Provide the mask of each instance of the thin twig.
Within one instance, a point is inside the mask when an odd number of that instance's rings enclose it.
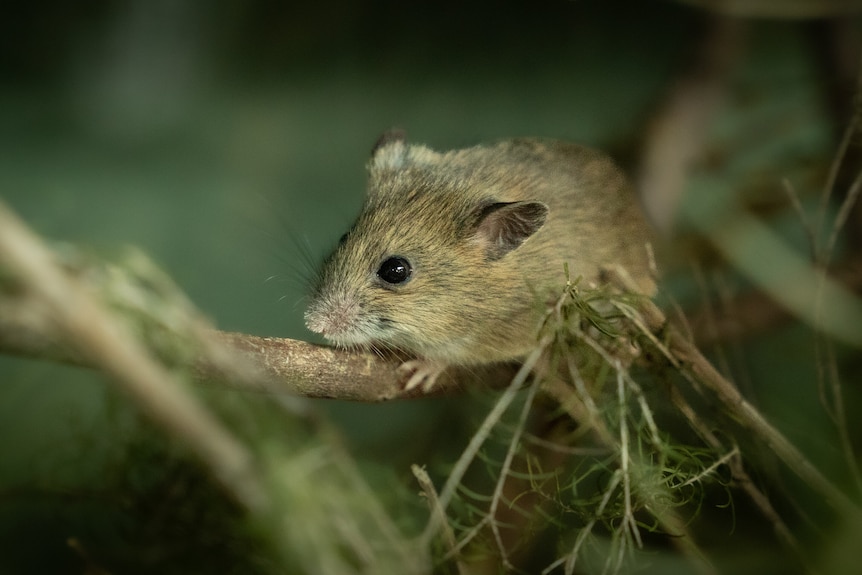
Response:
[[[438,521],[442,527],[443,540],[447,548],[447,557],[451,556],[456,557],[456,567],[459,575],[465,575],[467,572],[466,566],[462,564],[461,560],[458,556],[456,549],[457,546],[456,539],[451,527],[446,520],[445,510],[440,505],[436,490],[430,477],[424,468],[414,464],[411,467],[411,471],[419,484],[424,494],[430,510],[431,514],[438,517]]]
[[[734,446],[733,449],[718,459],[698,474],[691,477],[687,480],[679,485],[678,487],[685,487],[701,481],[707,477],[711,476],[717,469],[723,465],[729,464],[729,461],[740,454],[738,446]]]
[[[629,438],[626,393],[622,367],[617,362],[615,366],[617,371],[617,388],[620,425],[620,468],[623,477],[624,509],[622,531],[630,533],[635,539],[639,548],[643,546],[631,503],[631,482]]]
[[[600,503],[595,512],[594,516],[580,531],[571,551],[563,558],[559,561],[552,564],[542,572],[547,574],[565,558],[565,575],[572,575],[579,555],[581,547],[591,533],[598,519],[603,513],[605,508],[610,501],[612,495],[618,486],[622,479],[622,471],[618,468],[612,476],[606,488]]]
[[[500,533],[498,522],[492,519],[497,516],[498,507],[503,497],[503,489],[509,475],[515,454],[521,445],[521,437],[523,432],[539,386],[534,384],[529,389],[519,418],[512,437],[502,466],[499,472],[488,513],[491,518],[490,526],[499,550],[504,565],[508,570],[512,567]]]
[[[550,338],[544,338],[528,357],[505,391],[500,397],[479,428],[474,434],[467,446],[450,473],[439,497],[439,505],[441,510],[445,511],[451,501],[467,470],[475,458],[479,450],[517,394],[522,387],[544,350],[550,342]],[[441,527],[439,515],[432,515],[421,537],[423,546],[427,546]]]
[[[815,229],[818,233],[822,232],[825,221],[826,214],[839,172],[856,130],[860,115],[858,110],[853,115],[843,134],[842,138],[837,151],[832,161],[821,195],[815,225]]]
[[[811,252],[811,260],[814,265],[818,261],[819,243],[817,237],[817,232],[814,226],[810,221],[802,205],[797,192],[788,179],[784,178],[782,181],[782,187],[796,214],[808,238],[809,248]]]
[[[848,425],[841,379],[837,369],[837,362],[834,355],[834,344],[823,336],[818,329],[815,335],[815,341],[818,364],[819,388],[825,407],[834,421],[839,434],[843,454],[856,486],[857,492],[862,494],[862,471],[857,460]],[[829,238],[821,255],[819,280],[817,287],[815,315],[818,319],[817,325],[822,325],[821,317],[825,297],[824,292],[827,279],[827,272],[837,243],[838,237],[862,191],[862,172],[860,172],[852,183],[835,219],[831,227]],[[855,130],[858,114],[856,114],[847,131]],[[830,392],[832,402],[826,402],[825,398],[826,388]],[[828,368],[825,374],[822,367],[824,360]]]
[[[862,190],[862,172],[860,172],[853,181],[834,221],[830,231],[830,235],[823,254],[823,267],[827,267],[836,246],[838,237],[850,215],[852,209],[857,201]]]

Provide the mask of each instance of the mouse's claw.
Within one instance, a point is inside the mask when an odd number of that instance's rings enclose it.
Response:
[[[445,370],[446,365],[436,363],[420,359],[404,361],[397,369],[397,373],[402,377],[407,378],[406,382],[404,386],[405,391],[411,390],[421,385],[423,392],[427,393],[434,387],[438,376]]]

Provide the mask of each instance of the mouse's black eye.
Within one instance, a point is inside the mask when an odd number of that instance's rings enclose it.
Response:
[[[399,256],[393,256],[386,259],[380,266],[377,272],[377,276],[385,282],[389,284],[400,284],[406,282],[411,276],[412,272],[412,268],[408,260]]]

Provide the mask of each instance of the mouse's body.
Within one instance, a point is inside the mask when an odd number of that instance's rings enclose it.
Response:
[[[368,194],[360,216],[322,267],[306,316],[307,327],[339,345],[375,346],[403,350],[420,359],[404,365],[413,374],[406,386],[432,385],[437,373],[449,365],[471,365],[521,358],[535,347],[542,300],[559,295],[565,284],[564,264],[568,264],[570,277],[598,286],[602,268],[620,263],[647,296],[655,292],[647,248],[651,234],[625,177],[605,154],[578,145],[556,141],[521,139],[441,153],[391,136],[382,138],[370,160]]]

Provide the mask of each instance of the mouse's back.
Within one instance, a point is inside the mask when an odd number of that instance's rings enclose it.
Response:
[[[589,283],[599,283],[602,269],[615,264],[622,265],[637,283],[642,293],[653,296],[656,288],[652,275],[648,247],[652,240],[652,232],[640,208],[638,200],[626,177],[608,156],[598,151],[572,143],[551,140],[517,139],[503,142],[488,148],[489,166],[516,166],[517,175],[511,178],[501,173],[501,196],[505,201],[538,200],[548,205],[549,211],[545,225],[514,255],[534,277],[544,269],[550,275],[563,276],[563,264],[567,262],[572,279],[581,276]]]

